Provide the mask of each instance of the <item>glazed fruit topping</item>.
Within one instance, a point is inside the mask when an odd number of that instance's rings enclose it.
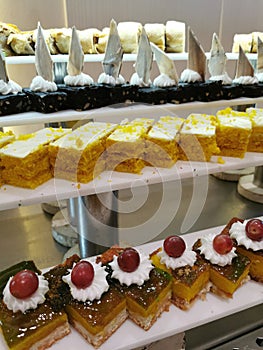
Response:
[[[90,286],[91,285],[94,278],[94,269],[91,263],[87,261],[81,261],[76,264],[72,270],[71,275],[71,280],[74,285],[79,289],[84,289]]]
[[[222,255],[229,253],[232,250],[233,246],[233,242],[229,235],[224,234],[220,234],[216,236],[215,236],[213,240],[213,247],[216,252]]]
[[[245,229],[247,237],[255,241],[261,241],[263,238],[263,222],[259,219],[252,219],[247,222]]]
[[[171,235],[173,236],[168,236],[165,240],[163,245],[164,247],[164,249],[168,256],[176,258],[180,257],[184,252],[186,248],[186,246],[185,242],[180,236],[176,235]]]
[[[121,270],[125,272],[134,272],[138,267],[140,263],[140,257],[138,251],[133,248],[125,248],[123,252],[117,257],[118,264]]]
[[[21,299],[25,299],[29,297],[38,289],[39,281],[37,276],[36,273],[30,270],[25,269],[15,274],[10,283],[9,290],[10,288],[10,293],[16,298]]]

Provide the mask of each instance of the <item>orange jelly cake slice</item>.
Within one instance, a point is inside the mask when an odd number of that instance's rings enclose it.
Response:
[[[154,121],[153,119],[143,118],[138,118],[128,123],[119,125],[113,133],[108,137],[106,142],[107,152],[107,169],[121,172],[136,173],[140,173],[144,166],[145,166],[145,162],[144,158],[145,154],[145,136]]]
[[[127,319],[126,302],[124,295],[114,286],[109,286],[106,278],[107,273],[101,263],[96,263],[94,258],[84,259],[73,265],[73,268],[68,270],[69,273],[61,278],[70,286],[71,298],[70,302],[65,307],[71,325],[90,343],[96,348],[102,345],[121,325]]]
[[[72,131],[71,133],[56,141],[51,143],[49,148],[50,158],[53,173],[55,178],[62,178],[70,181],[86,183],[92,180],[104,170],[105,164],[105,159],[106,139],[116,127],[116,124],[100,122],[90,122]]]
[[[32,188],[33,189],[50,179],[52,176],[49,159],[48,144],[64,135],[69,130],[60,128],[45,128],[31,134],[21,135],[12,142],[0,149],[0,155],[2,170],[2,175],[3,181],[7,184],[20,187]]]
[[[211,291],[225,298],[232,298],[235,291],[244,283],[249,279],[249,270],[251,262],[246,256],[237,252],[232,239],[227,234],[215,234],[211,233],[202,237],[194,244],[193,249],[199,252],[204,259],[210,264],[210,280],[212,283]]]
[[[200,257],[197,253],[189,249],[181,236],[173,235],[166,238],[163,243],[163,247],[161,247],[155,251],[150,256],[152,261],[155,266],[169,273],[172,277],[173,282],[172,287],[172,302],[178,307],[184,310],[186,310],[190,308],[195,300],[199,298],[204,298],[206,294],[210,289],[209,270],[209,264],[202,259]]]
[[[171,278],[169,274],[153,266],[149,257],[133,248],[125,248],[118,256],[114,254],[113,261],[109,263],[110,273],[110,279],[115,286],[125,295],[129,318],[139,326],[145,330],[151,329],[151,327],[162,313],[164,311],[168,311],[171,300]]]
[[[0,302],[0,324],[3,335],[9,349],[14,350],[43,350],[48,348],[57,341],[70,333],[70,330],[66,313],[63,311],[55,312],[46,298],[46,295],[49,289],[48,282],[44,277],[33,269],[22,269],[13,275],[11,273],[17,269],[17,265],[12,269],[8,269],[7,272],[0,275],[6,277],[8,273],[10,276],[6,285],[3,291],[3,297]]]
[[[146,144],[145,159],[148,164],[152,166],[161,167],[171,167],[177,160],[179,156],[178,142],[179,140],[179,131],[184,121],[183,118],[168,116],[162,116],[152,127],[146,135]]]
[[[215,117],[211,115],[201,114],[190,114],[185,121],[180,131],[180,137],[179,141],[180,151],[180,159],[184,160],[197,161],[210,161],[212,155],[219,154],[219,149],[216,140],[216,128]]]
[[[257,280],[255,281],[263,282],[263,224],[262,220],[258,218],[253,218],[255,219],[245,220],[237,219],[236,222],[231,222],[228,226],[229,233],[231,238],[234,239],[237,245],[237,251],[246,256],[251,260],[250,270],[249,273],[252,279]]]

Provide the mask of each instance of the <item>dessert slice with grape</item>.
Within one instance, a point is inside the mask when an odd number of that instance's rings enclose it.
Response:
[[[102,345],[121,325],[127,319],[126,302],[124,295],[114,286],[109,286],[106,278],[107,273],[101,263],[96,263],[95,258],[89,259],[83,259],[78,262],[62,277],[63,281],[69,285],[71,294],[71,299],[65,308],[70,323],[84,338],[96,348]]]
[[[199,298],[204,298],[207,292],[210,288],[209,275],[209,264],[202,259],[194,251],[187,249],[186,244],[182,237],[175,235],[173,235],[166,238],[163,243],[163,247],[159,248],[150,255],[152,261],[155,266],[169,273],[172,277],[173,282],[172,285],[172,302],[178,307],[184,310],[188,309],[192,306],[193,302]]]
[[[164,310],[168,312],[171,300],[171,277],[167,272],[154,268],[148,256],[147,256],[132,247],[125,248],[119,255],[113,254],[113,260],[107,265],[110,272],[109,279],[111,284],[115,285],[125,296],[129,318],[139,326],[148,331]]]
[[[251,278],[259,282],[263,282],[263,224],[262,219],[256,218],[249,220],[244,220],[233,218],[228,224],[225,229],[225,232],[230,234],[230,236],[236,243],[238,252],[247,257],[251,260],[251,263],[249,271]]]
[[[1,273],[1,280],[7,282],[3,290],[0,302],[0,310],[1,330],[5,340],[9,349],[14,350],[43,350],[48,348],[58,340],[70,333],[69,325],[66,313],[63,310],[55,312],[46,296],[49,289],[48,282],[45,278],[35,266],[33,262],[21,262],[6,270]]]
[[[210,266],[210,280],[212,283],[211,291],[225,298],[231,298],[236,290],[249,279],[248,273],[251,264],[250,259],[236,251],[232,240],[229,235],[224,234],[209,234],[197,240],[193,247],[193,250],[199,252],[205,261],[209,262]]]

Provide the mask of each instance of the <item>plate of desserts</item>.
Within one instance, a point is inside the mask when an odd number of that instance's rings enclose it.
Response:
[[[0,322],[2,333],[0,337],[0,349],[43,349],[50,348],[59,350],[67,348],[92,349],[133,349],[182,332],[257,305],[262,304],[263,288],[263,225],[262,218],[245,219],[233,218],[225,225],[181,236],[173,234],[161,241],[153,242],[137,247],[127,247],[113,246],[100,255],[84,259],[75,254],[60,264],[44,271],[40,271],[33,261],[24,261],[10,267],[0,273],[0,290],[1,294],[0,315]]]

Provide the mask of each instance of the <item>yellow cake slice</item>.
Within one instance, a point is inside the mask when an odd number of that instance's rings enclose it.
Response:
[[[220,149],[220,154],[224,156],[236,157],[243,158],[247,150],[250,136],[252,129],[252,124],[249,116],[237,116],[230,114],[224,114],[226,115],[217,114],[217,118],[216,139],[218,146]]]
[[[247,111],[251,119],[252,125],[252,131],[249,140],[247,151],[252,152],[263,152],[263,109],[261,108],[249,108],[245,111]]]
[[[21,135],[14,141],[1,148],[0,153],[2,172],[2,178],[4,183],[15,186],[29,188],[33,189],[48,180],[52,177],[49,160],[48,144],[53,141],[61,137],[70,130],[67,129],[57,128],[45,128],[31,134]]]
[[[148,164],[152,166],[163,167],[171,167],[177,160],[179,156],[179,150],[178,146],[179,136],[179,131],[184,121],[183,118],[168,116],[162,116],[153,126],[146,135],[146,148],[145,159]]]
[[[1,132],[0,130],[0,148],[1,148],[7,144],[11,142],[15,139],[15,135],[11,132],[13,131],[5,132]],[[2,173],[2,169],[3,169],[1,165],[1,157],[0,160],[0,188],[3,185],[4,181],[3,181],[1,173]]]
[[[145,138],[146,134],[151,126],[154,122],[154,119],[142,118],[136,118],[136,119],[128,123],[120,125],[116,128],[112,134],[108,137],[106,141],[107,153],[107,170],[114,170],[122,172],[136,173],[140,173],[145,165]]]
[[[212,155],[218,154],[220,150],[219,149],[216,140],[216,127],[215,116],[203,114],[190,114],[185,121],[180,131],[179,146],[180,144],[180,159],[184,160],[199,161],[210,161]]]
[[[92,180],[104,170],[105,166],[105,157],[106,139],[113,131],[117,125],[112,123],[100,122],[90,122],[76,129],[62,138],[50,144],[49,148],[50,160],[52,167],[53,176],[71,181],[86,183]]]

